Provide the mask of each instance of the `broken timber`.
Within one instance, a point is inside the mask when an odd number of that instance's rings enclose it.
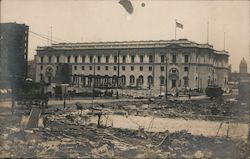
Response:
[[[31,112],[30,113],[28,121],[27,128],[34,128],[38,127],[38,124],[41,113],[41,109],[37,108],[32,108]]]

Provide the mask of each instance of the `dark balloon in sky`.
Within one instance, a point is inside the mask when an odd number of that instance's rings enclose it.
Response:
[[[145,3],[141,3],[141,6],[144,7],[145,7]]]
[[[119,2],[125,9],[129,14],[132,14],[134,9],[133,8],[132,4],[130,0],[120,0]]]

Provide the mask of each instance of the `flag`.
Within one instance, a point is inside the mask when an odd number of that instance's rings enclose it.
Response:
[[[180,23],[176,22],[176,27],[179,28],[183,29],[183,25]]]

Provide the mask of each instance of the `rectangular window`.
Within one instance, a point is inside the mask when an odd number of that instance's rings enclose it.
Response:
[[[131,71],[134,71],[134,66],[131,66]]]
[[[75,58],[75,63],[79,62],[78,61],[78,57],[77,56],[73,57]]]
[[[43,61],[44,57],[42,55],[41,57],[41,63],[43,63]]]
[[[70,56],[68,56],[67,59],[68,63],[70,63]]]
[[[161,63],[164,63],[165,61],[165,56],[163,55],[161,55]]]
[[[41,64],[40,69],[43,70],[43,66]]]
[[[140,66],[140,71],[143,71],[143,66]]]
[[[151,54],[149,57],[149,63],[153,63],[153,56]]]
[[[149,71],[152,71],[152,66],[149,66]]]
[[[74,70],[77,70],[77,66],[74,66]]]
[[[109,56],[106,56],[106,63],[109,63]]]
[[[125,71],[125,66],[122,66],[122,70]]]
[[[92,66],[89,66],[89,70],[92,70]]]
[[[60,61],[60,57],[58,55],[57,57],[57,63],[61,62]]]
[[[134,63],[135,61],[135,56],[131,56],[131,63]]]
[[[114,56],[114,63],[117,63],[117,56]]]
[[[48,62],[51,63],[51,56],[48,57]]]
[[[112,68],[115,70],[117,70],[117,67],[115,66]]]
[[[161,71],[164,71],[164,66],[161,66]]]
[[[85,70],[85,66],[82,66],[82,70]]]
[[[189,57],[190,56],[186,55],[184,57],[184,62],[187,63],[189,62]]]
[[[85,63],[85,56],[82,56],[82,63]]]
[[[126,63],[126,56],[123,56],[123,63]]]
[[[172,62],[175,63],[176,63],[176,55],[173,55],[172,58]]]
[[[143,63],[144,59],[144,56],[140,56],[140,63]]]
[[[98,63],[101,63],[101,56],[98,56]]]
[[[97,66],[97,70],[100,70],[100,66]]]
[[[186,66],[184,68],[185,73],[186,72],[190,69]]]
[[[105,70],[108,70],[108,66],[105,66]]]
[[[93,56],[90,56],[90,63],[93,63]]]

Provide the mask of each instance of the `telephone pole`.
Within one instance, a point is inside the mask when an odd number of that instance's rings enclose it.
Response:
[[[117,100],[119,97],[118,89],[119,85],[119,81],[120,71],[120,50],[118,50],[117,57],[117,68],[118,66],[117,71],[117,82],[116,80],[117,84],[117,90],[116,94]]]
[[[165,77],[166,75],[165,79],[165,83],[166,87],[165,95],[166,101],[168,98],[168,58],[166,54],[166,60],[165,65],[166,63]]]
[[[95,61],[96,63],[95,59],[96,60],[94,56],[94,62],[93,67],[94,65],[93,72],[93,77],[92,81],[93,79],[92,83],[93,81],[92,92],[92,106],[93,104],[95,94],[94,93],[95,81],[96,77],[95,79]]]

